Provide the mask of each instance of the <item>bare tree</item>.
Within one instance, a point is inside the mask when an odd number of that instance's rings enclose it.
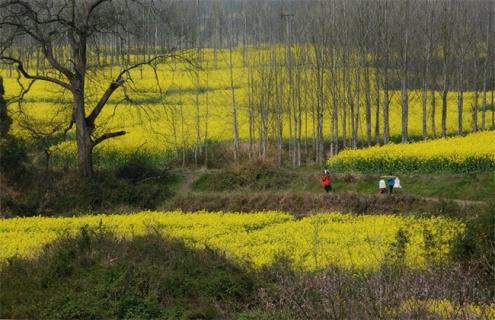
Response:
[[[449,70],[451,55],[451,46],[452,30],[451,32],[452,25],[451,21],[452,17],[452,2],[446,0],[443,4],[443,12],[441,16],[441,39],[442,43],[441,48],[442,65],[443,75],[442,95],[441,130],[442,137],[446,137],[447,133],[447,119],[448,111],[447,113],[448,106],[447,101],[449,89]]]
[[[124,135],[125,131],[106,132],[96,136],[96,121],[116,90],[122,87],[130,77],[130,71],[144,65],[153,65],[164,59],[165,55],[150,57],[139,62],[122,66],[120,71],[107,86],[103,93],[94,106],[89,106],[87,102],[86,85],[91,65],[88,61],[88,57],[97,45],[96,40],[98,36],[112,34],[115,39],[122,39],[121,31],[126,27],[123,23],[125,11],[130,14],[129,9],[123,11],[110,0],[79,1],[73,0],[36,2],[20,0],[0,0],[0,26],[3,32],[8,34],[13,39],[10,45],[20,44],[24,38],[33,41],[43,54],[43,58],[53,70],[48,74],[32,73],[29,68],[25,66],[25,57],[17,53],[7,54],[2,50],[1,61],[15,65],[18,71],[24,78],[34,81],[44,81],[49,82],[71,93],[72,97],[72,116],[70,127],[75,124],[79,171],[81,176],[93,176],[93,148],[107,139]]]

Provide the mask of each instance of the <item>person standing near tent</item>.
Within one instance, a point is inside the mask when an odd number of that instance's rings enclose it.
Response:
[[[391,175],[389,175],[385,176],[379,177],[386,182],[386,188],[388,188],[388,193],[391,194],[393,193],[394,185],[395,185],[396,177]],[[399,184],[400,186],[400,181]]]
[[[393,190],[395,182],[395,177],[391,176],[390,175],[387,179],[387,184],[389,191],[390,194],[394,193],[393,192]]]
[[[386,190],[386,183],[384,179],[380,179],[379,182],[379,192],[380,194],[384,194]]]
[[[321,179],[321,184],[322,186],[325,190],[328,193],[332,191],[331,181],[330,177],[329,172],[326,168],[323,173],[323,175]]]

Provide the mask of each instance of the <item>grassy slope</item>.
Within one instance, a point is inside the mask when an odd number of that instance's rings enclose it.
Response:
[[[110,234],[84,229],[76,238],[65,238],[45,248],[44,252],[36,259],[13,258],[9,264],[0,269],[0,281],[2,285],[0,292],[0,318],[67,319],[226,319],[246,308],[255,297],[256,281],[253,273],[212,250],[196,250],[186,247],[181,241],[164,239],[154,234],[129,240],[117,238]]]
[[[172,210],[179,209],[187,211],[205,210],[218,211],[224,210],[248,212],[266,210],[277,210],[291,213],[300,216],[321,212],[343,212],[376,214],[381,213],[428,215],[447,215],[467,218],[476,216],[484,202],[492,198],[495,188],[495,173],[483,173],[467,175],[431,175],[400,176],[403,188],[392,196],[378,194],[377,187],[379,176],[356,174],[332,174],[334,190],[333,194],[325,194],[319,183],[320,175],[320,168],[278,169],[260,164],[220,170],[178,170],[173,173],[181,180],[175,190],[175,195],[158,207],[163,210]]]
[[[195,176],[194,181],[189,188],[182,187],[182,191],[212,192],[238,191],[242,192],[275,191],[300,192],[322,193],[322,189],[319,183],[320,173],[318,168],[282,169],[273,169],[261,167],[257,169],[236,169],[183,172],[177,173],[183,176]],[[495,173],[482,173],[447,175],[422,175],[400,176],[402,188],[398,193],[406,195],[425,197],[453,199],[476,201],[485,201],[493,197],[495,193]],[[377,194],[379,175],[347,174],[331,174],[335,192],[347,191],[373,194]]]

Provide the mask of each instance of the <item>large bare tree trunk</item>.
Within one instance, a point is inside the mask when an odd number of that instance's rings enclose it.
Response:
[[[76,134],[78,168],[81,177],[90,177],[93,173],[93,161],[92,152],[95,146],[104,141],[111,138],[124,135],[126,131],[106,132],[95,138],[95,124],[97,119],[114,92],[125,84],[125,75],[129,76],[130,71],[145,64],[151,64],[164,56],[154,58],[147,61],[122,68],[118,76],[111,81],[93,106],[86,105],[85,83],[89,72],[94,67],[93,62],[88,63],[88,59],[94,59],[94,51],[88,52],[88,42],[92,45],[90,49],[98,45],[99,35],[112,35],[109,40],[115,40],[112,54],[112,58],[119,62],[125,63],[125,52],[123,48],[125,35],[121,23],[120,11],[114,6],[110,4],[111,0],[102,0],[88,1],[83,3],[74,1],[56,1],[46,4],[34,1],[12,1],[2,2],[2,12],[16,12],[11,15],[2,15],[1,26],[3,35],[5,25],[12,25],[16,27],[10,39],[18,37],[18,41],[29,39],[36,43],[43,54],[45,60],[50,67],[50,72],[45,74],[30,74],[29,63],[32,58],[31,54],[16,53],[12,50],[12,54],[3,55],[8,52],[0,48],[0,60],[11,64],[15,64],[20,75],[29,80],[49,82],[72,94],[72,110],[71,123],[67,131],[75,124]],[[38,14],[43,10],[43,18]],[[112,23],[108,23],[108,19],[114,19]],[[28,59],[24,68],[24,59]],[[57,9],[49,7],[54,5]]]
[[[5,91],[4,88],[3,83],[3,79],[0,75],[0,138],[4,138],[7,137],[12,121],[10,117],[8,115],[7,107],[7,103],[4,98]]]
[[[80,92],[80,83],[76,83],[74,88],[73,99],[73,117],[76,127],[76,139],[78,154],[78,167],[80,175],[84,177],[90,177],[93,173],[93,159],[92,155],[93,143],[91,139],[91,134],[86,122],[86,118],[84,112],[84,94]]]

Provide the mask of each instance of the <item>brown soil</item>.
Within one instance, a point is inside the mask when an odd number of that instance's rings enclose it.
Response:
[[[456,203],[455,201],[443,202],[433,198],[424,198],[406,195],[377,195],[349,192],[322,194],[306,192],[305,193],[281,192],[235,193],[216,192],[212,193],[190,193],[180,193],[165,203],[161,209],[170,210],[196,211],[200,210],[215,211],[234,211],[249,212],[275,210],[293,213],[297,216],[303,216],[316,213],[338,211],[338,212],[374,214],[409,214],[432,215],[436,214],[458,216],[470,216],[482,203]]]

